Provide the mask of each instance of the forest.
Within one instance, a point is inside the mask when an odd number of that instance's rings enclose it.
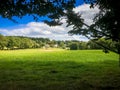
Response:
[[[48,38],[37,38],[33,37],[17,36],[6,36],[0,35],[0,50],[10,50],[21,49],[36,48],[46,48],[44,49],[51,48],[59,48],[71,50],[79,50],[94,49],[103,49],[105,48],[100,45],[108,46],[107,47],[115,49],[115,42],[114,42],[111,40],[106,40],[103,38],[98,39],[100,40],[93,40],[85,41],[69,40],[62,41],[58,40],[51,40]]]

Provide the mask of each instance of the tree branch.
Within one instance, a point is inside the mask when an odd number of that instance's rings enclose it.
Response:
[[[82,24],[89,28],[92,28],[93,30],[102,34],[105,36],[112,38],[112,36],[108,35],[105,33],[93,28],[94,27],[91,27],[85,23],[83,22],[81,22]]]
[[[117,51],[107,47],[108,46],[105,46],[100,43],[93,41],[90,37],[86,36],[84,37],[86,37],[94,43],[106,49],[115,53],[119,54]]]

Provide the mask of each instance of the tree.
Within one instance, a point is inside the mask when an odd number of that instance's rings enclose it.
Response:
[[[8,39],[7,48],[12,50],[13,49],[14,49],[16,43],[14,38],[12,37],[7,37]]]
[[[79,50],[79,44],[76,42],[72,42],[69,47],[70,47],[70,50]]]
[[[16,22],[13,18],[13,16],[17,16],[17,17],[21,18],[26,15],[32,15],[35,20],[39,19],[37,18],[43,16],[47,16],[52,19],[52,18],[56,19],[60,18],[59,17],[63,16],[64,12],[62,11],[66,10],[71,9],[74,7],[75,0],[0,0],[0,8],[3,8],[1,9],[0,10],[0,14],[2,17],[10,19]],[[57,22],[55,20],[51,20],[53,23],[58,25],[61,23],[58,23],[58,19]]]
[[[87,42],[85,42],[81,41],[79,44],[79,49],[81,50],[88,49],[88,47]]]
[[[112,39],[114,41],[118,42],[119,45],[120,43],[120,9],[119,11],[120,5],[120,1],[114,0],[89,0],[91,4],[92,8],[93,6],[94,8],[95,4],[99,5],[100,12],[96,16],[94,19],[94,22],[96,22],[89,27],[93,29],[97,29],[100,31],[95,32],[94,35],[95,38],[102,37],[104,36],[106,39]],[[120,55],[120,49],[119,47],[117,53],[119,53]],[[87,1],[88,3],[88,0],[84,0]]]
[[[6,47],[7,43],[7,38],[0,34],[0,49],[2,50]]]
[[[99,15],[98,13],[94,19],[94,21],[95,23],[90,26],[89,29],[92,29],[94,32],[93,37],[96,38],[105,37],[108,41],[108,39],[112,39],[113,42],[116,49],[108,48],[108,45],[107,47],[103,47],[114,52],[118,54],[119,54],[119,67],[120,65],[120,9],[119,11],[120,7],[120,1],[116,0],[85,0],[86,2],[91,3],[91,7],[95,7],[97,4],[100,10]],[[97,32],[96,30],[97,28]],[[105,46],[104,44],[103,46]]]
[[[63,41],[59,41],[58,44],[59,47],[63,49],[67,48],[66,47],[65,42]]]
[[[90,39],[87,44],[90,50],[91,49],[101,49],[101,47],[92,41]]]

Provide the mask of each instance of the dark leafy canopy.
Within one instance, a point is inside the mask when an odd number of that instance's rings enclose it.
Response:
[[[99,7],[100,11],[95,17],[94,20],[94,24],[93,24],[89,26],[83,22],[80,21],[82,20],[80,15],[78,13],[77,16],[74,12],[70,15],[73,15],[73,13],[75,17],[69,15],[72,20],[68,18],[68,19],[70,23],[67,24],[71,25],[74,21],[75,19],[78,24],[78,20],[80,24],[81,22],[81,26],[79,23],[79,25],[74,23],[73,26],[74,26],[73,30],[70,31],[70,33],[77,34],[79,34],[92,37],[95,38],[99,38],[104,37],[110,39],[114,40],[112,41],[117,41],[117,43],[120,39],[120,1],[118,0],[85,0],[86,3],[90,3],[93,8],[96,6]],[[82,27],[85,26],[84,28]]]
[[[99,31],[94,33],[94,35],[93,33],[94,37],[98,38],[99,37],[103,37],[103,36],[108,39],[111,39],[116,42],[116,49],[117,49],[116,51],[119,55],[120,53],[120,1],[118,0],[84,0],[88,3],[91,3],[91,7],[95,7],[97,4],[100,10],[99,15],[98,13],[94,19],[95,24],[91,25],[89,29],[99,29]]]
[[[116,42],[116,50],[112,50],[112,49],[107,47],[104,45],[100,44],[96,42],[98,44],[106,49],[110,50],[119,54],[120,54],[120,1],[118,0],[83,0],[87,3],[91,4],[91,8],[97,7],[101,10],[99,12],[95,17],[93,21],[94,21],[94,24],[90,25],[90,26],[84,23],[84,20],[82,20],[81,15],[77,14],[73,12],[72,11],[70,16],[70,13],[67,17],[68,25],[69,26],[73,25],[73,30],[72,30],[68,33],[75,34],[83,35],[90,39],[93,38],[91,39],[95,39],[99,40],[98,39],[103,37],[107,39],[111,39]],[[74,15],[75,17],[71,16]],[[95,40],[94,41],[95,43]]]
[[[33,19],[38,19],[38,17],[43,16],[47,16],[52,19],[57,19],[62,16],[63,16],[64,13],[62,12],[65,10],[72,9],[74,6],[75,0],[0,0],[0,15],[5,18],[9,18],[9,19],[13,20],[12,18],[13,16],[17,16],[17,17],[21,18],[25,15],[31,15],[35,18]]]
[[[99,5],[100,13],[97,15],[96,16],[94,20],[95,22],[96,23],[91,26],[95,28],[100,28],[101,31],[107,34],[105,35],[109,38],[111,38],[115,41],[119,41],[120,39],[120,1],[118,0],[84,0],[87,2],[89,1],[92,5],[93,8],[95,5]],[[98,33],[97,35],[99,35]]]

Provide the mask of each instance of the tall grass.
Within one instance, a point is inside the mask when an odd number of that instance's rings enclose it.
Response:
[[[106,54],[104,53],[100,50],[80,50],[74,51],[55,49],[42,50],[40,49],[25,49],[27,50],[22,50],[4,51],[0,51],[0,90],[104,90],[119,90],[120,88],[120,69],[118,65],[118,57],[116,54],[112,53]]]

